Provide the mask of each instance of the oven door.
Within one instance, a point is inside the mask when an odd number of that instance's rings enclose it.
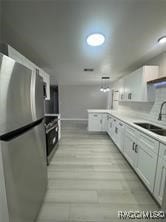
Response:
[[[55,126],[54,126],[50,129],[46,131],[46,135],[47,151],[47,157],[50,156],[55,147],[58,142],[58,125],[57,125]]]

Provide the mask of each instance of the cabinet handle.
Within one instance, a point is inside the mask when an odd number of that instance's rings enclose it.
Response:
[[[131,100],[132,94],[133,93],[128,93],[128,99]]]
[[[166,149],[164,152],[164,156],[166,156]]]
[[[96,115],[92,115],[95,117],[99,116],[95,114]]]
[[[123,126],[123,124],[121,123],[118,124],[121,126]]]
[[[102,124],[102,118],[100,121],[100,124]]]
[[[135,151],[135,142],[133,142],[132,146],[132,150]]]
[[[115,133],[118,134],[118,129],[119,128],[115,127]]]
[[[135,148],[135,153],[138,153],[138,145],[136,143]]]

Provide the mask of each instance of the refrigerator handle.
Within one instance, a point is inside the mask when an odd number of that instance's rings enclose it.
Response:
[[[44,118],[42,118],[38,120],[23,127],[10,132],[5,134],[1,136],[0,135],[0,140],[3,141],[9,141],[25,133],[32,128],[37,126],[38,125],[42,123],[43,119]]]
[[[36,71],[32,70],[31,81],[31,88],[30,92],[31,106],[31,110],[33,121],[36,119],[35,104],[35,89],[36,75]]]

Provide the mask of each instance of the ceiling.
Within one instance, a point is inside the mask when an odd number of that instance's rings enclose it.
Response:
[[[2,22],[3,40],[7,42],[44,69],[60,84],[98,84],[102,75],[109,76],[112,81],[140,66],[147,60],[160,53],[165,49],[157,44],[157,39],[161,36],[166,34],[166,0],[65,0],[24,0],[20,1],[10,0],[3,1],[2,13],[3,17]],[[94,32],[99,32],[104,34],[106,38],[105,45],[95,48],[87,45],[86,40],[87,35]],[[94,68],[94,72],[83,72],[83,68]]]

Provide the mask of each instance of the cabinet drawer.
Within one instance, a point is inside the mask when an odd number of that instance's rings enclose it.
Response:
[[[151,151],[157,154],[158,154],[159,148],[159,142],[156,140],[148,136],[143,133],[141,133],[139,132],[138,136],[140,145],[145,145],[143,146],[146,150],[147,148],[147,153],[149,149],[150,152]]]
[[[130,134],[132,136],[133,134],[133,136],[137,135],[138,131],[133,128],[126,125],[125,128],[126,133]]]
[[[93,118],[101,116],[101,114],[99,113],[91,113],[90,112],[89,117],[93,117]]]
[[[159,156],[166,161],[166,145],[165,145],[161,143],[160,142]]]

